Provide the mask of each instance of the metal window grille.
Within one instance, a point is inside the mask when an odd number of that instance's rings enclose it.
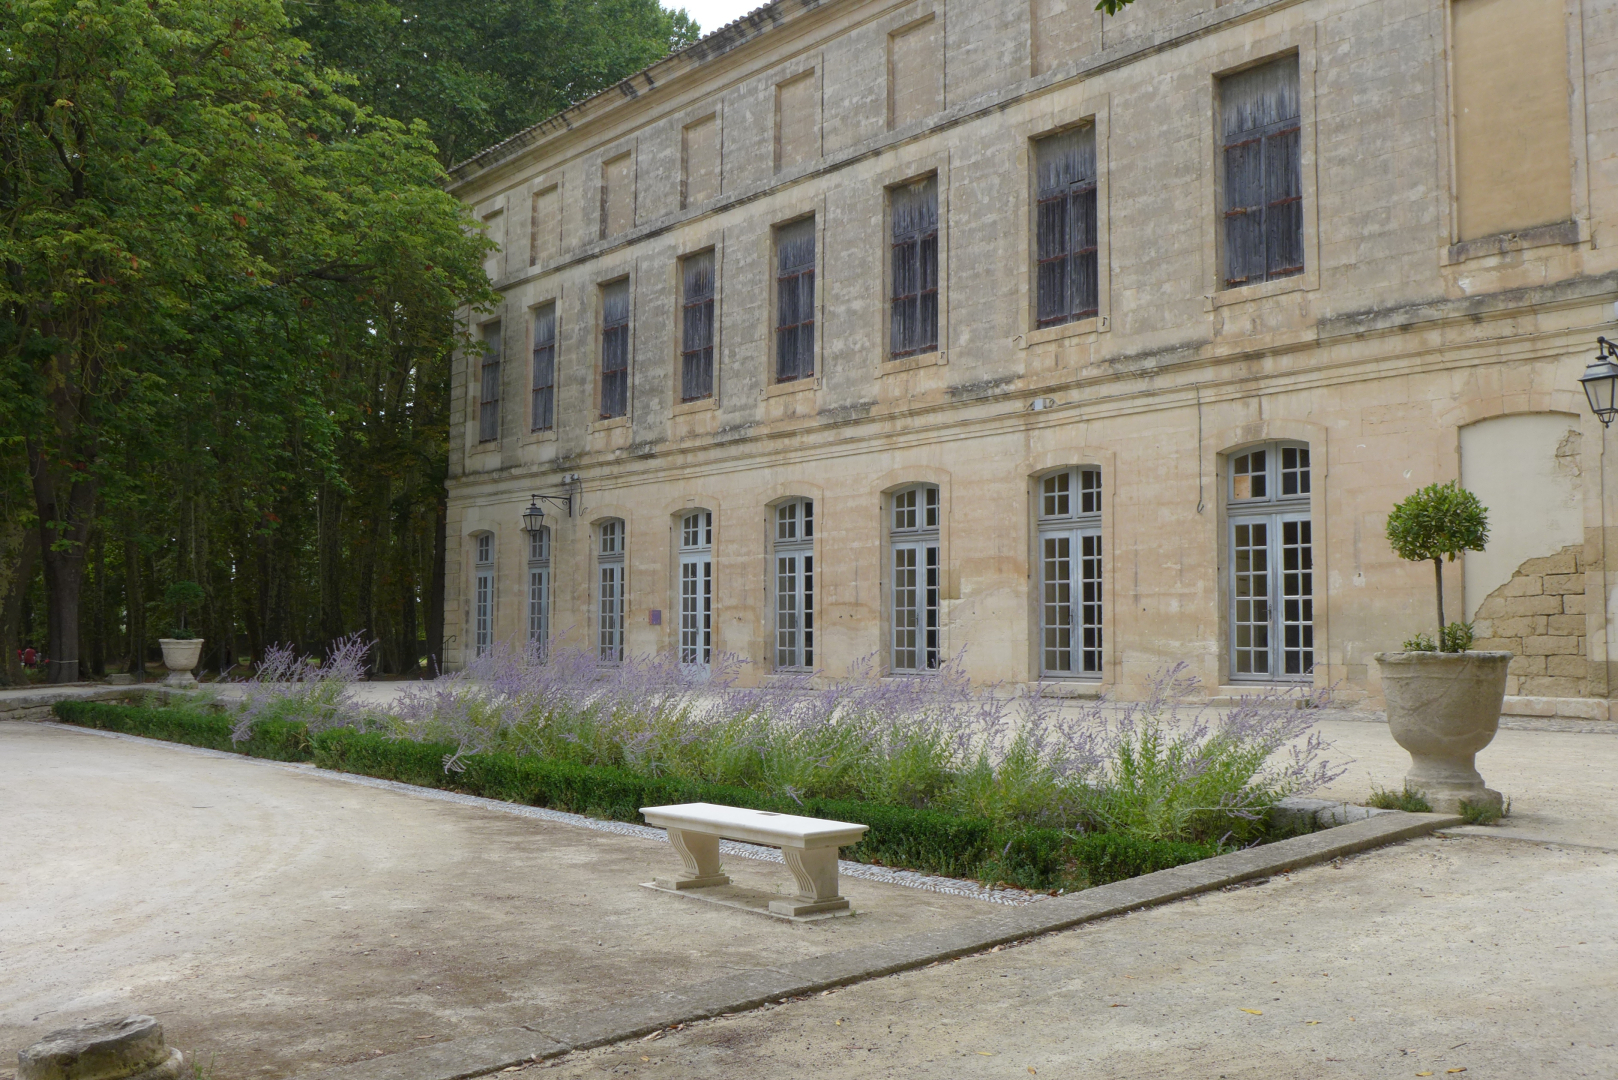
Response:
[[[1233,679],[1267,681],[1305,679],[1313,673],[1313,540],[1309,504],[1312,482],[1309,447],[1295,444],[1269,444],[1232,456],[1228,491],[1230,590],[1230,669]]]
[[[713,391],[714,303],[714,253],[710,251],[684,258],[682,268],[684,302],[683,308],[681,382],[681,401],[692,401],[712,397]]]
[[[938,343],[938,240],[937,177],[891,189],[891,229],[890,358],[899,358],[936,350]]]
[[[814,510],[812,500],[798,499],[776,506],[774,551],[775,575],[776,666],[780,669],[808,669],[814,666]]]
[[[479,422],[479,442],[496,441],[499,437],[499,410],[501,375],[501,327],[499,323],[492,323],[483,328]]]
[[[554,427],[556,328],[556,316],[554,302],[535,310],[533,328],[531,426],[534,431],[549,430]]]
[[[1103,570],[1101,520],[1101,470],[1077,467],[1042,477],[1039,501],[1040,586],[1042,674],[1057,676],[1098,676],[1103,668]]]
[[[530,534],[529,551],[528,597],[528,626],[530,642],[543,652],[549,638],[550,610],[550,531],[547,526]]]
[[[711,664],[713,610],[712,513],[708,511],[695,511],[682,517],[679,563],[680,577],[680,613],[679,636],[680,663],[705,667]]]
[[[1227,288],[1292,276],[1304,270],[1300,106],[1298,61],[1295,55],[1222,79],[1220,91],[1224,162],[1225,276]]]
[[[1094,127],[1088,127],[1039,140],[1036,146],[1038,192],[1036,218],[1038,272],[1037,291],[1037,325],[1044,328],[1092,316],[1098,313],[1098,247]]]
[[[627,415],[630,318],[629,282],[623,279],[602,288],[602,322],[600,400],[600,418],[607,419]]]
[[[626,599],[624,524],[621,520],[614,519],[602,523],[599,530],[598,553],[598,659],[607,663],[618,663],[624,659]]]
[[[777,251],[776,375],[777,382],[787,382],[814,375],[815,293],[815,220],[811,217],[780,228],[776,233]]]
[[[919,672],[937,669],[941,660],[940,605],[939,489],[930,485],[904,489],[893,496],[890,569],[891,580],[892,669],[901,672]]]

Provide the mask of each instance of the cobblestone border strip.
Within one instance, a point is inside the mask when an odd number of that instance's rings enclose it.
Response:
[[[644,825],[599,819],[566,812],[430,788],[294,762],[282,762],[128,734],[51,721],[35,721],[49,727],[172,748],[194,754],[255,763],[432,800],[472,806],[501,813],[662,843],[666,843],[666,831]],[[1001,905],[1022,906],[1050,898],[1048,894],[1013,888],[994,888],[975,881],[949,878],[839,859],[840,876],[961,897]],[[732,841],[721,841],[720,850],[724,855],[783,864],[785,860],[778,849]]]
[[[467,1080],[518,1065],[639,1037],[673,1026],[921,967],[1022,940],[1424,835],[1462,823],[1458,816],[1395,812],[1256,848],[1252,848],[982,917],[936,931],[927,931],[771,968],[738,973],[682,989],[649,994],[617,1004],[559,1012],[526,1025],[373,1058],[311,1074],[306,1080]]]

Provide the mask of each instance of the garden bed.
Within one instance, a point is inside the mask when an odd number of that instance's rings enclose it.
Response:
[[[305,721],[259,719],[244,732],[238,719],[223,710],[184,706],[149,706],[69,701],[56,703],[55,714],[67,723],[282,761],[306,762],[330,769],[618,821],[639,822],[641,806],[701,801],[856,822],[870,827],[861,843],[842,852],[845,858],[877,865],[1040,890],[1072,890],[1103,884],[1206,858],[1231,848],[1213,842],[1147,838],[1126,833],[1042,827],[942,811],[847,798],[786,797],[752,789],[504,751],[466,752],[465,746],[445,741],[421,741],[339,726],[313,732]],[[1261,824],[1248,843],[1270,838]]]

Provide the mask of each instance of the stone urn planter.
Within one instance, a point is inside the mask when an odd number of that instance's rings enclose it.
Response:
[[[163,638],[158,640],[162,649],[163,660],[170,673],[163,681],[164,685],[183,688],[195,686],[197,682],[191,673],[199,665],[204,638],[184,639]]]
[[[1491,742],[1498,728],[1511,652],[1474,650],[1460,653],[1410,651],[1375,654],[1381,673],[1390,732],[1399,745],[1411,754],[1413,764],[1406,776],[1406,787],[1422,793],[1436,812],[1459,813],[1462,801],[1476,807],[1502,807],[1502,795],[1487,787],[1475,767],[1475,755]]]

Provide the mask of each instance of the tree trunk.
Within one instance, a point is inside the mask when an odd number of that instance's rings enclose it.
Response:
[[[79,680],[80,604],[87,552],[87,543],[96,497],[96,483],[86,468],[76,467],[64,452],[30,441],[29,447],[47,601],[48,641],[47,682],[68,683]]]
[[[342,612],[343,579],[341,526],[342,528],[343,496],[329,483],[321,486],[318,499],[318,520],[319,528],[318,545],[320,609],[320,630],[325,648],[346,635]]]
[[[1445,625],[1443,603],[1442,558],[1435,558],[1435,573],[1437,602],[1438,634],[1436,641],[1436,645],[1439,651],[1444,651],[1444,629]]]
[[[31,587],[38,560],[39,536],[37,529],[18,524],[15,529],[16,535],[13,543],[5,543],[5,537],[0,536],[0,556],[14,549],[15,555],[11,565],[13,571],[0,592],[0,685],[24,685],[27,681],[19,656],[21,619],[24,599]]]
[[[435,677],[442,673],[442,661],[444,650],[447,532],[447,493],[440,488],[436,498],[433,555],[431,582],[426,600],[426,628],[429,677]]]
[[[141,557],[132,524],[126,530],[124,541],[124,565],[126,596],[126,622],[128,653],[128,671],[137,682],[143,682],[145,674],[145,652],[146,646],[145,603]]]
[[[104,529],[97,527],[94,546],[94,563],[95,583],[90,658],[90,673],[99,679],[106,676],[106,642],[107,625],[106,612],[106,570]]]

